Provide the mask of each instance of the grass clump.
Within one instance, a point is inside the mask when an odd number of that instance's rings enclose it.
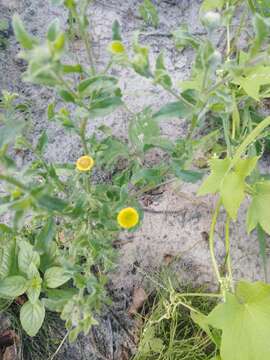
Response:
[[[158,289],[155,295],[149,312],[144,316],[144,325],[141,333],[138,350],[133,360],[209,360],[215,358],[217,350],[210,337],[191,319],[189,307],[196,309],[207,315],[216,305],[216,299],[199,296],[190,297],[188,300],[179,300],[179,293],[174,289],[169,281],[169,287]],[[181,289],[181,293],[193,293],[192,288]]]

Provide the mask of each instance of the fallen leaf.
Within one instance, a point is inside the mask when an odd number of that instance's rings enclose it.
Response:
[[[138,287],[140,288],[135,288],[133,292],[132,303],[129,308],[128,313],[128,314],[132,316],[138,313],[138,312],[142,307],[144,303],[147,299],[148,297],[145,291],[142,287]]]
[[[170,254],[165,254],[163,257],[163,261],[166,266],[168,266],[173,262],[174,258],[174,256]]]
[[[2,358],[2,360],[13,360],[17,359],[17,353],[16,346],[14,345],[7,347],[4,352]]]

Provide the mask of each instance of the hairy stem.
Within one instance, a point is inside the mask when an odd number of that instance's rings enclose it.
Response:
[[[87,147],[86,137],[85,135],[87,123],[87,119],[85,117],[82,122],[80,128],[79,133],[81,140],[84,151],[84,154],[87,155],[89,154],[88,145]]]

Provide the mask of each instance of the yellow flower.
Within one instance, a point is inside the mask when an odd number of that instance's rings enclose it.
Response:
[[[121,54],[125,52],[125,47],[121,41],[115,40],[116,41],[112,41],[109,45],[109,51],[114,54]]]
[[[92,157],[88,155],[86,155],[81,157],[77,160],[76,165],[77,170],[84,172],[91,170],[94,164],[94,161]]]
[[[139,221],[139,215],[136,209],[135,209],[131,207],[126,207],[128,208],[123,208],[118,214],[117,219],[118,223],[122,228],[129,229],[137,225]]]

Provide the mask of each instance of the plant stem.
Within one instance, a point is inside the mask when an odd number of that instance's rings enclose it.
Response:
[[[103,72],[103,74],[106,74],[111,67],[113,63],[112,58],[108,63]]]
[[[181,94],[177,94],[174,90],[164,87],[162,88],[164,89],[179,100],[180,101],[184,102],[186,105],[192,108],[194,108],[194,105],[192,104],[184,98]]]
[[[65,335],[58,347],[54,353],[51,357],[50,360],[53,360],[57,354],[58,354],[66,340],[69,334],[69,330]]]
[[[214,244],[214,238],[215,228],[217,221],[217,220],[221,205],[221,199],[219,199],[213,216],[212,219],[209,236],[209,246],[212,263],[215,274],[220,285],[222,284],[222,281],[218,266],[215,255]]]
[[[221,294],[209,293],[188,293],[184,294],[180,293],[179,295],[178,293],[179,297],[210,297],[219,298],[223,296]]]
[[[270,116],[269,116],[259,123],[255,129],[248,135],[238,148],[232,160],[229,168],[227,172],[227,173],[233,168],[240,158],[243,153],[250,144],[253,143],[260,134],[266,127],[270,125]]]
[[[226,25],[227,42],[227,58],[229,58],[231,48],[230,47],[230,22],[228,21]],[[230,9],[229,8],[229,1],[227,1],[226,4],[226,10]]]
[[[253,14],[256,12],[256,9],[254,5],[253,0],[248,0],[248,2],[250,9]]]
[[[79,133],[81,140],[84,151],[84,154],[87,155],[89,154],[89,152],[87,144],[85,135],[87,123],[87,119],[85,117],[82,122],[80,128]]]
[[[74,16],[78,25],[79,31],[79,33],[85,45],[88,60],[90,64],[92,75],[95,75],[96,71],[95,68],[94,59],[91,46],[90,39],[91,36],[85,32],[84,26],[82,25],[78,14],[77,9],[74,9]]]
[[[230,244],[230,218],[228,214],[227,215],[225,227],[225,239],[226,257],[226,262],[228,274],[229,276],[230,287],[233,291],[233,283],[232,268],[231,263]]]

